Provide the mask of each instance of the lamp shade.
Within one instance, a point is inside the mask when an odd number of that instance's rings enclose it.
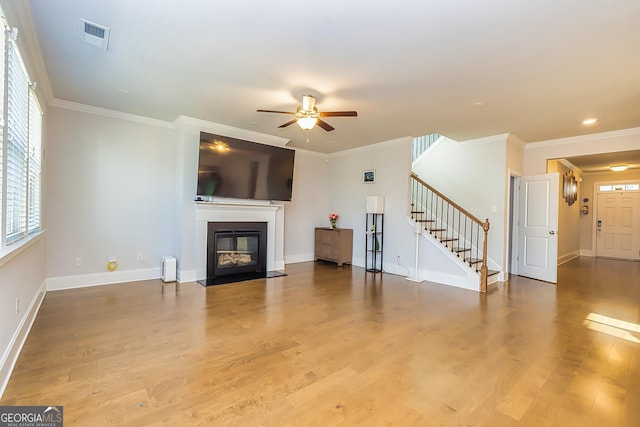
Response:
[[[317,118],[309,117],[304,117],[297,120],[297,124],[303,129],[305,130],[309,130],[313,128],[317,122]]]
[[[379,214],[384,213],[384,196],[367,196],[366,207],[366,213]]]

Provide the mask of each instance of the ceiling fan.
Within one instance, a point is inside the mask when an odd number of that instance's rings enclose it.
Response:
[[[269,110],[258,109],[257,112],[263,112],[289,114],[295,115],[295,118],[279,126],[279,128],[284,128],[296,122],[303,130],[311,130],[316,124],[326,131],[331,131],[335,128],[319,118],[322,117],[357,117],[357,111],[344,111],[322,112],[321,113],[315,105],[316,99],[310,95],[303,95],[302,105],[297,108],[296,112],[292,112]]]

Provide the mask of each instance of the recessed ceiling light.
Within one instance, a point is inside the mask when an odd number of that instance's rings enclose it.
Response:
[[[115,90],[121,93],[127,94],[131,93],[127,90],[122,88],[116,88]]]
[[[582,122],[583,125],[591,125],[597,122],[597,118],[586,118],[588,119],[584,119]]]
[[[624,171],[628,169],[628,165],[617,165],[609,167],[611,168],[609,169],[616,172]]]
[[[486,104],[482,101],[477,101],[472,104],[475,107],[482,107]]]
[[[248,123],[255,126],[256,125],[258,125],[258,123],[253,121],[252,121],[250,122]]]

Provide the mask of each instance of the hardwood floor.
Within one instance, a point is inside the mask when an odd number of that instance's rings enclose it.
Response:
[[[485,295],[426,282],[416,284],[397,276],[365,273],[363,269],[320,262],[287,265],[287,276],[205,288],[194,282],[178,285],[149,281],[53,292],[48,292],[0,405],[64,405],[65,426],[227,425],[250,426],[514,426],[640,426],[640,263],[582,258],[559,267],[557,286],[516,276]]]

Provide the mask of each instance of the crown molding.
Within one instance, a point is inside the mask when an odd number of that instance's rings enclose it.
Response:
[[[219,135],[251,141],[284,148],[289,141],[289,139],[235,127],[182,115],[173,122],[175,128],[187,126],[197,128],[202,131],[210,132]]]
[[[584,173],[580,168],[576,166],[568,160],[563,158],[559,159],[555,159],[559,162],[569,169],[574,171],[581,175]]]
[[[553,146],[586,142],[595,141],[604,139],[628,136],[640,136],[640,127],[610,131],[569,137],[536,142],[526,144],[525,149],[530,149]]]
[[[338,157],[345,155],[361,152],[373,151],[381,148],[403,144],[412,142],[413,138],[408,136],[386,141],[379,142],[350,149],[327,154],[327,158]]]
[[[174,124],[170,122],[124,112],[102,108],[84,104],[54,98],[49,105],[55,107],[96,115],[135,122],[143,124],[166,128],[175,129]]]

